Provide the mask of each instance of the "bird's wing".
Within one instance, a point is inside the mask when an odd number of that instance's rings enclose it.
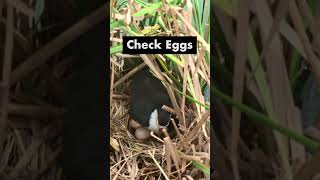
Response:
[[[132,119],[133,117],[133,119],[141,124],[146,127],[149,126],[149,119],[150,115],[153,110],[153,107],[146,105],[150,103],[147,102],[151,99],[147,99],[143,97],[136,97],[134,98],[133,98],[130,104],[130,108],[129,112]]]

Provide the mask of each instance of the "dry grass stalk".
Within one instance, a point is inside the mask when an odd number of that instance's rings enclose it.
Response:
[[[210,117],[210,112],[207,111],[202,117],[200,121],[198,122],[194,128],[182,142],[181,141],[180,147],[183,147],[188,141],[189,143],[191,139],[193,139],[197,133],[197,132],[201,127],[203,123],[205,123],[206,120],[207,122],[209,115]]]
[[[105,10],[106,6],[104,5],[89,15],[61,34],[53,40],[43,47],[37,51],[27,59],[13,71],[12,75],[12,79],[10,83],[12,85],[19,81],[36,68],[45,63],[50,57],[58,52],[74,40],[78,38],[82,34],[86,32],[91,28],[101,22],[106,18],[107,14],[105,13],[106,9]]]
[[[190,179],[209,178],[192,164],[191,160],[195,160],[203,163],[208,167],[209,159],[210,133],[207,131],[210,114],[204,107],[192,101],[181,94],[186,94],[202,104],[206,104],[201,88],[204,82],[210,86],[210,71],[209,66],[204,57],[206,53],[210,53],[209,44],[205,41],[191,24],[192,16],[184,13],[183,11],[189,12],[194,11],[191,1],[188,1],[188,10],[168,6],[165,1],[161,1],[165,5],[158,9],[159,15],[166,27],[164,32],[157,32],[158,34],[165,33],[171,35],[196,35],[200,43],[197,55],[173,55],[181,62],[171,63],[174,67],[167,66],[170,58],[166,55],[160,54],[140,54],[143,63],[134,67],[128,67],[124,71],[113,69],[116,84],[112,85],[113,91],[110,109],[111,115],[110,136],[118,142],[120,151],[111,151],[111,178],[124,179],[132,179],[133,175],[137,179],[180,179],[185,178]],[[149,67],[152,74],[161,81],[162,81],[172,102],[172,107],[162,107],[168,111],[177,116],[178,121],[176,123],[172,118],[173,131],[178,135],[172,139],[169,132],[164,131],[164,138],[151,132],[151,139],[147,141],[140,141],[135,138],[129,128],[128,123],[130,119],[128,115],[128,105],[131,99],[115,98],[114,94],[118,94],[130,96],[129,78],[137,71],[137,67],[141,67],[146,65]],[[140,6],[134,1],[129,2],[127,8],[131,10],[123,8],[111,14],[120,14],[126,17],[130,17],[129,10],[132,15],[144,8]],[[139,17],[131,16],[131,21],[126,22],[135,27],[136,33],[140,33],[144,29],[140,25],[144,19],[152,17],[149,13]],[[120,39],[128,33],[121,28],[114,28],[110,34],[113,41],[113,45],[119,45]],[[130,55],[125,55],[118,52],[111,57],[111,63],[115,63],[114,69],[119,60],[133,57]],[[162,72],[158,64],[166,66],[168,72]],[[165,12],[168,16],[163,16],[161,12]],[[177,81],[180,83],[181,87],[177,85]],[[189,146],[181,146],[182,143]],[[170,20],[169,16],[174,16]],[[112,6],[115,7],[115,1]],[[179,94],[177,90],[181,91]]]
[[[151,141],[143,142],[136,139],[129,131],[127,126],[130,118],[127,114],[128,110],[128,106],[130,99],[122,98],[113,98],[111,102],[110,113],[111,111],[111,137],[118,142],[120,151],[111,152],[111,168],[110,172],[111,178],[124,179],[129,179],[135,174],[136,178],[145,177],[149,179],[160,177],[166,178],[166,175],[170,179],[182,178],[184,173],[190,171],[192,166],[189,160],[196,160],[201,161],[205,156],[201,153],[209,154],[209,152],[202,152],[200,146],[206,146],[206,142],[202,145],[198,146],[194,146],[194,155],[185,155],[177,152],[188,152],[186,147],[179,148],[178,144],[181,144],[182,138],[185,137],[184,141],[190,143],[190,136],[196,136],[200,131],[202,124],[203,123],[208,120],[209,112],[206,112],[204,116],[200,122],[191,123],[189,129],[192,129],[192,130],[188,136],[185,131],[180,132],[179,128],[181,121],[177,124],[173,123],[174,128],[177,133],[177,138],[173,140],[169,139],[168,134],[163,140],[151,132],[152,137]],[[123,86],[114,87],[113,93],[128,95],[124,93],[128,87],[129,88],[125,80],[121,80]],[[133,70],[128,72],[131,74],[120,77],[115,81],[120,83],[120,79],[127,79],[134,74]],[[167,110],[177,112],[173,108],[163,107]],[[191,127],[196,123],[196,128],[191,128]],[[158,68],[154,66],[154,69],[159,72]],[[175,171],[171,170],[174,165]],[[188,113],[187,119],[190,118]],[[158,75],[162,75],[161,73],[157,73]],[[171,95],[176,96],[176,93]],[[148,150],[153,149],[153,152]],[[153,63],[151,60],[149,63]]]
[[[126,80],[128,79],[135,73],[141,69],[145,67],[145,64],[142,64],[138,66],[132,70],[120,79],[114,83],[113,87],[112,87],[113,89],[120,85],[122,83]],[[114,71],[114,70],[115,69],[111,70]]]

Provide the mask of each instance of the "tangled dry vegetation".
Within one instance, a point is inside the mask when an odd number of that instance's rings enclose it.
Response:
[[[320,12],[318,0],[303,1],[299,0],[286,1],[276,0],[244,0],[236,1],[214,0],[212,9],[215,45],[213,53],[213,70],[216,76],[215,85],[222,93],[213,90],[214,95],[228,105],[219,102],[217,106],[220,112],[222,125],[220,129],[225,136],[215,141],[224,145],[217,146],[221,155],[216,159],[216,168],[219,173],[219,179],[251,180],[260,179],[310,180],[319,179],[320,139],[319,115],[320,53],[319,24]],[[226,98],[227,93],[230,97]]]
[[[184,117],[186,124],[185,126],[182,118],[176,126],[177,137],[173,138],[167,137],[161,139],[155,135],[151,140],[145,141],[141,141],[136,139],[133,134],[129,131],[128,122],[130,118],[128,114],[128,105],[130,101],[129,95],[127,91],[129,84],[128,78],[140,67],[135,68],[129,72],[129,76],[119,76],[116,67],[112,65],[115,82],[111,87],[114,87],[112,94],[110,114],[111,118],[110,129],[110,143],[113,148],[111,152],[110,163],[111,168],[110,172],[112,179],[126,179],[143,177],[144,178],[151,179],[156,177],[168,179],[178,179],[182,176],[188,176],[195,178],[210,178],[192,165],[192,160],[208,165],[210,160],[210,134],[208,130],[210,114],[208,110],[196,111],[197,106],[193,104],[184,107]],[[181,104],[182,98],[173,93],[172,94],[175,100],[178,99],[177,107],[181,111]],[[116,83],[121,81],[122,84]]]
[[[8,1],[0,1],[0,50],[0,153],[0,180],[7,180],[23,179],[34,180],[39,180],[44,179],[49,180],[64,179],[61,166],[60,159],[62,152],[62,145],[61,132],[63,121],[64,110],[61,106],[63,95],[63,82],[64,76],[71,72],[66,71],[74,61],[74,57],[65,53],[64,48],[94,25],[86,23],[93,17],[86,17],[78,22],[73,22],[74,12],[70,4],[65,1],[56,1],[53,7],[50,1],[26,1],[22,0],[12,1]],[[101,21],[106,17],[105,6],[92,14],[100,14],[98,15],[93,15],[97,21]]]
[[[170,7],[166,4],[164,8],[151,8],[152,11],[160,11],[162,19],[158,22],[163,29],[156,29],[155,34],[188,35],[193,35],[198,37],[199,42],[198,55],[166,55],[140,55],[143,61],[141,65],[125,68],[122,72],[118,67],[123,59],[125,63],[133,59],[111,49],[114,53],[110,60],[111,80],[111,100],[110,144],[113,148],[110,152],[110,174],[113,179],[180,179],[209,179],[210,145],[210,118],[208,97],[204,96],[203,89],[210,87],[209,40],[208,12],[198,15],[197,28],[192,22],[190,12],[200,13],[203,8],[191,6],[191,1],[186,1],[189,5],[186,10],[176,5]],[[0,179],[64,179],[59,161],[61,153],[61,128],[63,109],[55,100],[61,97],[61,77],[64,72],[64,67],[72,61],[72,57],[58,53],[78,36],[89,29],[87,21],[83,19],[70,28],[66,27],[72,19],[65,20],[66,24],[62,25],[57,23],[55,18],[53,23],[49,23],[38,31],[34,31],[35,27],[28,27],[28,19],[35,12],[23,1],[15,1],[14,7],[8,7],[4,1],[0,1],[1,14],[5,14],[4,18],[0,19],[7,38],[3,38],[4,42],[1,46],[5,49],[4,60],[1,66],[3,70],[1,78],[1,113],[9,114],[9,118],[1,117],[0,129],[4,122],[7,126],[6,131],[0,130],[1,161],[0,166]],[[177,138],[154,139],[146,142],[139,141],[132,136],[127,127],[128,122],[129,84],[128,79],[143,65],[148,65],[152,70],[165,84],[174,103],[173,109],[178,115],[179,122],[176,124]],[[121,42],[119,29],[126,30],[127,25],[121,27],[111,23],[111,28],[113,27],[111,40],[117,45]],[[72,16],[66,2],[60,12],[51,9],[52,16],[60,15],[61,19]],[[105,17],[105,9],[101,8],[87,19],[99,21]],[[154,62],[156,57],[167,66],[168,72],[160,72],[158,65]],[[116,12],[118,20],[123,21],[128,9],[122,8],[122,12]],[[131,11],[133,13],[148,6],[148,3],[143,4]],[[138,29],[128,29],[132,32],[141,33]],[[149,32],[151,26],[144,26],[147,30],[142,33]],[[207,0],[206,5],[202,3],[202,7],[209,7]],[[164,13],[172,15],[163,16]],[[13,68],[13,72],[7,71]],[[46,6],[46,10],[51,8]]]
[[[208,41],[209,27],[208,13],[196,26],[192,21],[192,15],[202,12],[205,5],[209,6],[207,0],[193,6],[191,1],[187,1],[188,5],[175,1],[169,5],[167,2],[159,1],[152,4],[140,1],[131,2],[125,6],[120,6],[125,1],[111,1],[112,8],[111,19],[111,35],[110,40],[112,40],[110,65],[111,79],[110,114],[111,118],[110,127],[110,143],[112,148],[110,154],[110,179],[210,179],[210,107],[209,98],[204,92],[210,88],[210,68],[209,57],[210,53]],[[170,137],[166,134],[164,138],[154,135],[147,141],[138,141],[130,131],[128,125],[130,118],[128,114],[128,106],[130,102],[130,77],[144,66],[148,66],[153,74],[165,85],[173,104],[172,110],[176,113],[178,122],[173,124],[177,137]],[[122,54],[122,35],[136,35],[140,36],[157,35],[190,35],[198,37],[198,55],[182,55],[142,54],[137,56]],[[146,33],[153,30],[152,34]]]

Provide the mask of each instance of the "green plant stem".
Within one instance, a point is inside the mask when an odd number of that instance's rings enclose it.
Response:
[[[269,127],[274,130],[275,130],[283,135],[284,135],[302,144],[308,149],[313,152],[319,149],[320,145],[320,143],[297,133],[292,130],[280,125],[273,120],[267,116],[254,110],[247,106],[236,101],[235,101],[230,97],[224,94],[216,88],[212,88],[212,92],[214,96],[220,99],[226,103],[231,105],[235,107],[242,112],[249,116],[254,121],[261,124]]]

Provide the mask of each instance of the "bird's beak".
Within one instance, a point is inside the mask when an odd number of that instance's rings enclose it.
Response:
[[[161,133],[164,129],[167,130],[167,127],[165,126],[161,126],[160,125],[159,130]]]

